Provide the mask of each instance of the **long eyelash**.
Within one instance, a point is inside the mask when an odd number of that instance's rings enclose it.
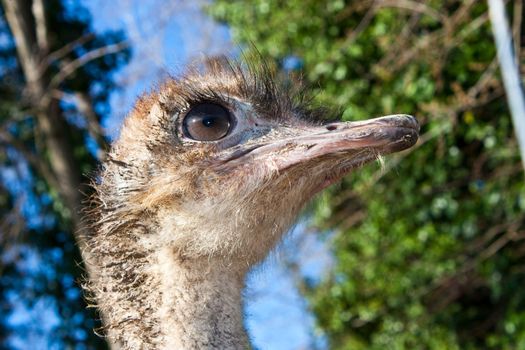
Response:
[[[207,88],[202,90],[197,88],[194,86],[188,86],[186,93],[182,96],[184,101],[177,109],[177,115],[184,115],[188,111],[195,106],[199,104],[206,103],[214,103],[223,106],[229,110],[232,108],[233,102],[233,98],[226,94],[219,92],[215,91],[211,88]]]
[[[275,69],[259,56],[251,57],[244,56],[247,63],[243,64],[229,60],[223,56],[205,60],[200,65],[196,64],[180,77],[175,77],[167,81],[163,91],[171,91],[165,94],[165,100],[166,110],[178,115],[195,105],[206,101],[220,104],[226,107],[230,107],[235,104],[236,99],[252,105],[256,112],[271,119],[286,119],[291,115],[314,122],[323,120],[318,116],[332,115],[329,111],[319,111],[314,105],[312,96],[307,93],[301,81],[284,81],[278,77]]]

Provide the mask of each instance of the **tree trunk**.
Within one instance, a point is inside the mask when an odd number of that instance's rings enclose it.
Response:
[[[52,78],[42,68],[49,52],[49,34],[46,22],[44,5],[42,0],[1,0],[7,22],[16,43],[17,54],[26,82],[27,100],[31,108],[35,111],[37,132],[43,141],[51,170],[51,174],[42,174],[50,184],[57,184],[57,190],[69,212],[71,220],[71,231],[74,236],[84,261],[84,266],[88,276],[92,277],[97,273],[90,268],[88,251],[84,237],[88,233],[86,225],[81,218],[80,212],[82,208],[83,192],[82,174],[73,156],[73,147],[67,131],[70,127],[64,118],[58,101],[49,90]],[[119,349],[118,344],[110,344],[111,349]]]

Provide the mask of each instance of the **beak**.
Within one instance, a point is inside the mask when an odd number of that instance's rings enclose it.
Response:
[[[292,137],[288,132],[286,137],[274,139],[266,143],[254,145],[237,153],[222,164],[228,168],[240,165],[244,162],[270,162],[277,171],[282,172],[297,166],[312,166],[326,160],[327,172],[336,172],[338,178],[350,170],[382,155],[404,150],[414,145],[418,139],[419,131],[419,124],[412,116],[404,115],[392,115],[363,121],[331,123],[326,125],[297,129]]]

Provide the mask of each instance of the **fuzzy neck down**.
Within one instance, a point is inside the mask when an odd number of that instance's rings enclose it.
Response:
[[[171,246],[157,247],[146,252],[140,252],[139,245],[123,253],[122,245],[133,244],[133,234],[128,234],[127,239],[119,238],[118,242],[112,242],[111,235],[105,244],[98,244],[96,249],[103,249],[105,258],[111,263],[96,259],[98,266],[103,266],[102,272],[90,283],[89,287],[103,318],[105,332],[110,339],[118,344],[119,349],[250,349],[249,340],[243,322],[243,312],[242,293],[248,266],[236,263],[226,263],[222,260],[206,257],[195,259],[185,258]]]
[[[249,349],[248,337],[244,328],[241,295],[244,283],[245,273],[233,270],[223,264],[208,260],[201,261],[197,263],[182,260],[169,248],[164,248],[157,253],[159,264],[157,273],[161,281],[160,288],[162,296],[158,311],[159,319],[162,319],[161,332],[164,336],[163,349]]]

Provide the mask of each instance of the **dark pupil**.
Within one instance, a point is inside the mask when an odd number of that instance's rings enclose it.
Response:
[[[203,118],[202,122],[204,126],[209,127],[213,126],[214,122],[214,117],[212,117],[208,116],[208,117]]]
[[[231,120],[230,113],[223,107],[219,105],[211,103],[202,103],[192,108],[186,115],[183,122],[184,133],[189,137],[195,140],[202,141],[214,141],[222,138],[227,135],[231,127]]]

